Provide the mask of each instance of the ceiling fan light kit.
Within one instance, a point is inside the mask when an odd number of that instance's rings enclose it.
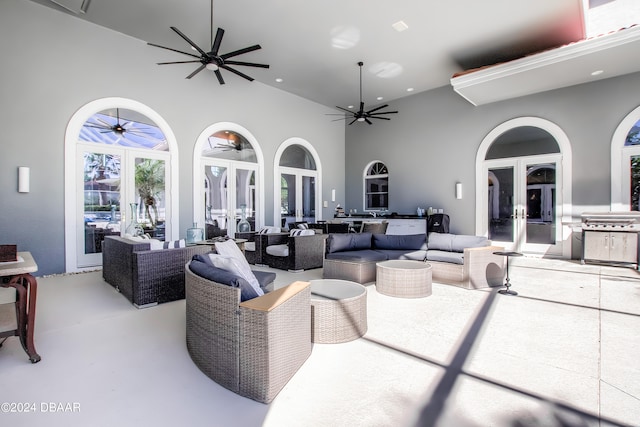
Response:
[[[381,117],[382,115],[391,114],[397,114],[399,111],[384,111],[386,112],[378,111],[389,106],[387,104],[365,111],[364,103],[362,99],[362,70],[363,62],[359,61],[357,64],[360,69],[360,99],[359,110],[356,112],[351,111],[342,107],[337,106],[335,107],[347,113],[345,117],[333,121],[341,120],[354,119],[348,124],[350,125],[357,121],[360,122],[365,122],[370,125],[372,124],[371,119],[391,120],[387,117]]]

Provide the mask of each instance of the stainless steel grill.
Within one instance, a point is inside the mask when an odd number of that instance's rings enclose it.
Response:
[[[627,212],[611,212],[583,213],[581,216],[583,230],[598,230],[621,231],[625,231],[636,232],[640,231],[640,212],[636,211],[631,211]]]

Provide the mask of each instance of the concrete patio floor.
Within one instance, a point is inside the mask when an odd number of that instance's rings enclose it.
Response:
[[[368,331],[363,338],[343,344],[315,344],[310,358],[269,406],[233,394],[207,378],[192,364],[184,344],[184,300],[138,311],[96,272],[40,278],[35,344],[43,360],[32,366],[15,337],[9,339],[0,350],[0,402],[34,402],[37,410],[32,413],[0,413],[0,424],[16,426],[175,426],[456,426],[640,426],[640,275],[632,268],[586,265],[574,261],[520,258],[511,261],[510,274],[516,296],[505,296],[492,289],[472,291],[435,283],[431,297],[415,299],[399,299],[376,293],[374,284],[367,285]],[[299,273],[277,271],[276,288],[294,281],[321,278],[322,269]],[[58,413],[40,410],[42,402],[79,403],[80,412]]]

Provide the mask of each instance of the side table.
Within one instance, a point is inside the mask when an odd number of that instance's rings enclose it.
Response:
[[[0,287],[7,288],[11,287],[15,288],[17,296],[15,304],[16,304],[17,329],[8,331],[0,332],[0,337],[18,336],[24,349],[32,363],[40,362],[41,358],[36,351],[34,343],[34,333],[37,290],[37,282],[35,277],[29,274],[38,270],[37,265],[29,252],[18,252],[18,262],[0,263]]]
[[[493,252],[493,254],[507,257],[506,258],[506,281],[504,285],[507,289],[502,289],[497,292],[504,295],[518,295],[517,292],[510,289],[511,285],[509,275],[509,257],[516,257],[523,256],[523,254],[519,252],[511,251],[496,251],[498,252]]]

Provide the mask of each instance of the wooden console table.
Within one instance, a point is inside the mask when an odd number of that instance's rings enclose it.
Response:
[[[32,256],[29,252],[18,252],[19,262],[4,263],[0,263],[0,287],[12,287],[16,289],[17,296],[16,301],[17,309],[16,313],[17,319],[17,329],[0,333],[0,337],[5,336],[18,336],[24,349],[32,363],[40,362],[41,358],[36,351],[34,343],[34,333],[37,290],[37,282],[35,277],[30,274],[38,270],[37,265]]]

